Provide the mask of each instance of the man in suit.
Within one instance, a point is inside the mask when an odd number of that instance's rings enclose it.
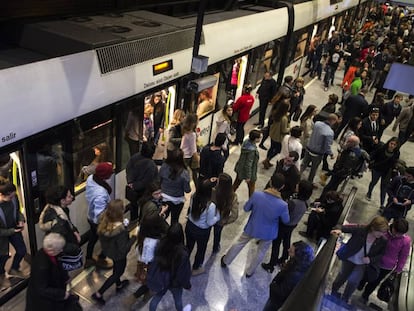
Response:
[[[376,107],[371,107],[370,111],[369,116],[363,119],[361,127],[359,131],[359,135],[361,139],[362,147],[363,145],[364,150],[370,154],[377,146],[379,142],[380,132],[380,124],[378,120],[379,116],[379,109]]]

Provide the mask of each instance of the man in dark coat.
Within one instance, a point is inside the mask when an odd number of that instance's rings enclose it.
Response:
[[[380,124],[378,120],[379,116],[379,109],[376,107],[372,107],[368,117],[363,119],[361,128],[359,130],[359,136],[361,140],[362,146],[366,152],[370,153],[374,151],[374,149],[378,146],[380,134]]]
[[[204,147],[203,148],[200,153],[200,163],[198,185],[205,180],[214,177],[218,177],[219,174],[223,172],[224,165],[225,161],[225,157],[221,148],[224,143],[226,139],[226,133],[218,133],[215,139],[214,144],[209,144]]]
[[[389,102],[384,104],[380,109],[380,138],[381,136],[384,131],[393,121],[395,119],[400,115],[402,108],[400,103],[403,98],[403,96],[399,94],[396,94],[393,100]]]
[[[259,125],[259,127],[263,127],[264,125],[264,120],[267,108],[267,107],[269,103],[276,93],[277,89],[277,85],[275,80],[272,77],[271,73],[269,71],[265,72],[265,73],[260,86],[259,87],[256,93],[258,95],[259,99],[259,110],[260,108],[259,115],[259,122],[254,125]]]

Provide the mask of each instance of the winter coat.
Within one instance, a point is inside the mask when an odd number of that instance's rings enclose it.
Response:
[[[106,209],[107,205],[111,200],[108,192],[105,188],[97,183],[93,178],[94,175],[90,175],[87,179],[86,186],[85,196],[88,203],[88,219],[92,221],[93,223],[98,224],[99,218],[102,212]]]
[[[6,221],[7,217],[4,213],[3,208],[0,207],[0,255],[9,255],[9,237],[15,234],[15,225],[19,222],[25,222],[25,218],[19,209],[19,204],[17,199],[14,199],[10,201],[1,202],[0,205],[5,205],[5,210],[13,214],[14,223],[12,227],[7,226]]]
[[[116,222],[111,230],[105,230],[104,232],[98,233],[102,248],[106,255],[114,261],[125,259],[132,245],[135,241],[135,238],[130,238],[129,233],[121,222]]]

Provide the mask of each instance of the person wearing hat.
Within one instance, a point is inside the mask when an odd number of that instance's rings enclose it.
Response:
[[[110,178],[113,173],[112,163],[108,162],[102,162],[97,165],[95,173],[87,178],[85,196],[88,203],[88,214],[87,219],[90,226],[89,241],[88,241],[85,265],[85,268],[96,265],[101,268],[108,269],[112,268],[112,264],[106,260],[105,253],[101,252],[96,261],[93,257],[93,251],[98,238],[97,229],[100,215],[103,213],[111,199],[110,196],[112,189],[106,180]]]
[[[370,110],[369,116],[363,119],[361,127],[359,131],[359,134],[363,148],[366,151],[370,154],[375,149],[379,142],[380,132],[379,113],[379,109],[376,107],[371,107]]]

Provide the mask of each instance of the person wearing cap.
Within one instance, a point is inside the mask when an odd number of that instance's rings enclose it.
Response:
[[[379,116],[379,109],[376,107],[371,107],[370,111],[369,116],[363,119],[361,127],[359,131],[359,136],[361,140],[362,145],[365,151],[367,151],[369,154],[375,149],[379,142],[380,132],[380,124],[378,120]]]
[[[101,268],[109,269],[112,268],[112,264],[106,260],[105,253],[101,252],[96,261],[93,257],[93,251],[98,238],[97,229],[100,215],[103,213],[111,199],[110,196],[112,189],[110,185],[105,181],[110,178],[113,173],[112,163],[108,162],[102,162],[97,165],[95,173],[87,178],[85,196],[88,203],[88,214],[87,219],[90,226],[89,238],[86,255],[85,268],[95,265]]]

